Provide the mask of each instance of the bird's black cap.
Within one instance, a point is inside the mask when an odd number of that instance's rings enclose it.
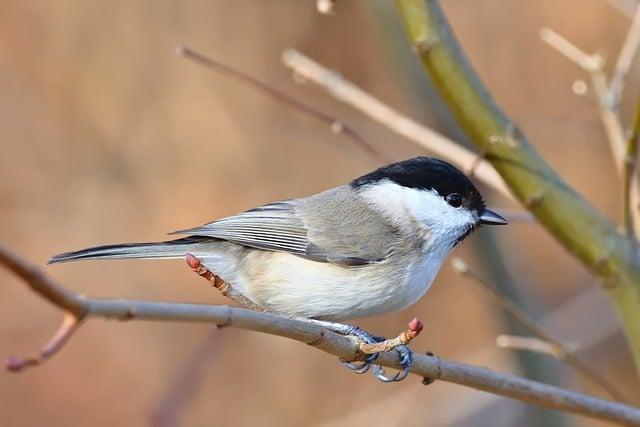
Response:
[[[485,206],[481,195],[469,178],[457,168],[446,162],[436,158],[421,156],[384,166],[372,172],[355,179],[351,182],[351,186],[356,189],[382,181],[388,180],[404,187],[426,190],[434,190],[443,197],[453,193],[459,193],[464,199],[463,204],[470,209],[474,209],[480,213],[484,211]]]

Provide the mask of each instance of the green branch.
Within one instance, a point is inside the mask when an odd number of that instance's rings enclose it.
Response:
[[[414,49],[441,95],[470,139],[496,169],[513,192],[555,238],[599,278],[619,313],[634,356],[636,367],[640,373],[640,256],[631,241],[619,234],[617,228],[564,182],[535,151],[520,130],[496,105],[462,51],[437,1],[433,0],[395,0]]]

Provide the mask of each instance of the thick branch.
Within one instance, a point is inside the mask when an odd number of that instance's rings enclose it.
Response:
[[[126,321],[131,320],[147,320],[205,322],[213,323],[219,326],[231,326],[288,338],[299,341],[346,360],[361,360],[363,356],[358,349],[358,343],[355,339],[334,333],[317,324],[274,314],[227,306],[195,304],[83,298],[59,286],[37,269],[29,265],[7,249],[0,246],[0,263],[23,279],[32,290],[64,311],[80,310],[86,318],[90,316]],[[413,374],[432,380],[438,379],[474,388],[525,402],[632,426],[640,426],[640,409],[574,392],[507,374],[496,373],[484,368],[448,361],[432,355],[416,354],[411,370]],[[398,368],[398,355],[394,352],[388,352],[380,355],[376,363],[384,367]]]
[[[410,39],[426,70],[457,119],[472,141],[496,169],[515,194],[561,244],[582,261],[603,283],[622,318],[624,329],[632,348],[636,366],[640,371],[640,264],[638,251],[629,240],[618,234],[616,227],[564,182],[557,174],[534,150],[520,130],[498,107],[492,99],[459,46],[437,1],[433,0],[395,0]]]

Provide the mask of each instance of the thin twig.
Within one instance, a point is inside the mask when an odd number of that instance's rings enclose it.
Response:
[[[640,137],[640,97],[637,103],[634,119],[628,133],[625,149],[625,153],[623,175],[623,192],[622,196],[623,202],[622,206],[623,218],[623,225],[628,236],[633,239],[634,233],[634,215],[638,210],[638,206],[632,206],[631,196],[632,184],[632,178],[634,174],[637,161],[638,141]]]
[[[611,107],[615,110],[618,110],[620,104],[626,77],[632,64],[634,58],[640,46],[640,8],[637,8],[631,24],[626,36],[615,66],[614,72],[609,86]]]
[[[7,369],[14,372],[18,372],[26,368],[37,366],[45,362],[60,351],[82,324],[83,319],[69,312],[65,312],[62,323],[56,332],[42,348],[37,355],[24,357],[11,357],[7,359],[6,364]]]
[[[217,329],[213,329],[199,347],[188,356],[176,378],[172,381],[163,396],[151,412],[150,423],[151,427],[169,427],[181,425],[181,419],[187,406],[197,392],[200,385],[205,376],[209,364],[217,353],[216,351],[220,345],[220,339]]]
[[[455,271],[464,276],[473,279],[471,282],[481,286],[479,287],[488,292],[497,303],[502,307],[515,319],[528,330],[537,338],[548,344],[553,351],[546,352],[563,361],[571,366],[593,382],[601,387],[616,400],[624,402],[628,401],[624,397],[616,388],[613,384],[596,370],[585,363],[577,356],[576,352],[552,336],[548,333],[534,321],[518,306],[499,292],[493,284],[483,276],[474,270],[463,260],[459,258],[453,258],[451,263]]]
[[[304,113],[328,125],[332,132],[337,133],[341,133],[348,137],[354,144],[364,151],[373,159],[377,162],[383,164],[390,163],[392,159],[381,152],[362,138],[357,132],[343,122],[332,116],[317,110],[295,99],[281,91],[247,74],[215,60],[188,47],[180,45],[176,49],[176,53],[201,65],[211,70],[222,73],[236,79],[273,98],[293,109]]]
[[[549,28],[544,28],[539,31],[541,39],[585,71],[591,76],[593,90],[598,102],[600,117],[606,131],[616,169],[620,175],[623,167],[623,150],[624,134],[622,125],[619,117],[613,107],[611,95],[607,78],[604,72],[604,60],[599,54],[587,54],[568,40],[556,32]]]
[[[595,70],[601,69],[603,65],[603,60],[601,56],[596,54],[588,54],[579,48],[562,36],[550,28],[545,27],[541,29],[539,34],[541,39],[587,72],[592,72]]]
[[[636,8],[633,16],[633,20],[628,31],[616,63],[613,75],[609,84],[604,71],[604,61],[602,57],[596,54],[590,55],[582,51],[566,39],[548,28],[543,28],[540,33],[542,40],[546,42],[586,71],[590,73],[591,77],[593,90],[598,102],[599,112],[611,149],[614,161],[622,183],[623,191],[623,203],[622,210],[623,226],[630,237],[634,234],[634,222],[640,222],[640,211],[632,207],[632,199],[640,202],[640,183],[636,184],[636,188],[633,192],[633,173],[636,144],[633,138],[625,136],[619,110],[626,77],[632,64],[633,59],[640,48],[640,8]]]
[[[608,0],[608,4],[609,3],[616,9],[629,17],[633,17],[638,8],[638,0]]]
[[[346,360],[362,360],[364,356],[358,350],[358,341],[350,337],[341,336],[314,323],[278,315],[227,306],[123,300],[111,300],[84,298],[65,290],[67,298],[52,297],[60,291],[59,286],[11,252],[0,246],[0,263],[25,280],[32,290],[61,309],[68,311],[82,307],[87,316],[121,320],[149,320],[207,322],[281,336],[300,341]],[[411,372],[424,378],[438,379],[463,385],[525,402],[632,426],[640,426],[640,409],[631,406],[594,397],[506,374],[497,373],[484,368],[448,361],[432,355],[415,354]],[[399,368],[399,359],[396,352],[386,352],[379,355],[376,363],[386,367]]]
[[[524,350],[549,355],[558,359],[563,359],[564,355],[564,351],[556,345],[550,342],[534,337],[526,337],[502,334],[496,337],[496,345],[501,348],[505,348],[515,350]]]
[[[485,159],[479,159],[476,154],[436,132],[401,114],[344,78],[334,71],[330,70],[294,49],[286,49],[282,54],[282,59],[285,65],[293,70],[294,74],[313,82],[325,89],[334,97],[358,110],[397,133],[403,136],[430,152],[450,162],[463,170],[469,170],[471,166],[478,162],[474,167],[474,176],[483,183],[509,198],[514,199],[512,194],[493,167]]]

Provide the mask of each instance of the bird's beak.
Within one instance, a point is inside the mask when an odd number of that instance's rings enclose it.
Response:
[[[482,213],[479,218],[479,223],[485,225],[505,225],[509,222],[503,217],[495,212],[488,209],[485,209]]]

